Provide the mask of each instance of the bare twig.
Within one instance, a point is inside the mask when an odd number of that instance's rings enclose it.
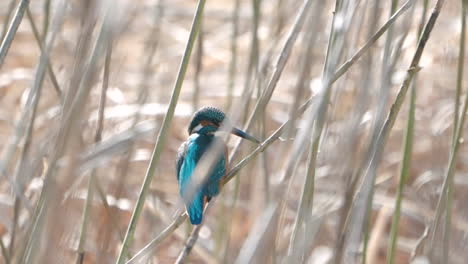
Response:
[[[173,220],[171,224],[164,229],[157,237],[152,240],[143,248],[134,255],[130,260],[126,262],[126,264],[135,263],[141,263],[142,258],[146,256],[152,252],[157,246],[174,232],[180,225],[184,223],[187,218],[187,214],[185,212],[177,215],[177,217]]]
[[[175,262],[177,264],[181,264],[186,263],[188,257],[190,253],[198,238],[201,227],[204,225],[200,224],[193,229],[191,234],[187,240],[186,241],[184,247],[180,253],[178,257]]]

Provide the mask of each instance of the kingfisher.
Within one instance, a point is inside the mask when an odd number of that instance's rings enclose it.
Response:
[[[222,180],[226,173],[228,166],[228,154],[227,147],[223,140],[219,135],[222,130],[221,126],[226,127],[231,127],[229,121],[224,112],[214,107],[204,107],[195,112],[188,127],[189,138],[180,145],[178,152],[176,162],[177,178],[179,186],[179,192],[184,201],[189,218],[192,225],[199,225],[202,221],[205,204],[213,197],[219,194]],[[223,151],[219,152],[219,158],[216,156],[215,162],[210,171],[196,190],[190,190],[189,186],[193,186],[194,182],[194,172],[197,164],[203,156],[216,141],[220,142]],[[259,144],[260,143],[256,138],[237,128],[233,127],[229,132],[235,135]]]

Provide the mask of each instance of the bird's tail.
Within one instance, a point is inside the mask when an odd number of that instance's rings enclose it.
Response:
[[[191,224],[193,225],[197,225],[201,223],[202,222],[204,205],[203,193],[199,190],[194,196],[192,201],[187,204],[187,212],[189,216]]]

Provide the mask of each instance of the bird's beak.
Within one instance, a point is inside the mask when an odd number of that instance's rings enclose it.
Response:
[[[251,141],[255,143],[260,144],[261,142],[254,137],[239,129],[234,127],[231,132],[233,134],[240,137]]]

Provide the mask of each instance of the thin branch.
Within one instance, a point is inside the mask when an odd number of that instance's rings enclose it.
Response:
[[[187,218],[187,214],[185,212],[183,213],[179,213],[177,216],[170,225],[165,228],[157,237],[152,240],[143,248],[134,255],[130,260],[125,263],[127,264],[134,263],[138,263],[141,259],[149,254],[154,251],[158,245],[172,234],[180,225],[184,223]]]
[[[395,22],[397,18],[410,8],[414,1],[415,0],[409,0],[403,4],[401,8],[397,11],[395,13],[366,43],[362,48],[358,51],[347,61],[339,68],[332,79],[332,84],[339,79],[357,60],[379,39],[391,26]]]
[[[193,229],[191,234],[187,240],[186,240],[184,248],[183,248],[175,262],[177,264],[181,264],[186,263],[188,257],[198,238],[201,227],[202,229],[203,224],[199,224],[201,225],[198,225]]]

